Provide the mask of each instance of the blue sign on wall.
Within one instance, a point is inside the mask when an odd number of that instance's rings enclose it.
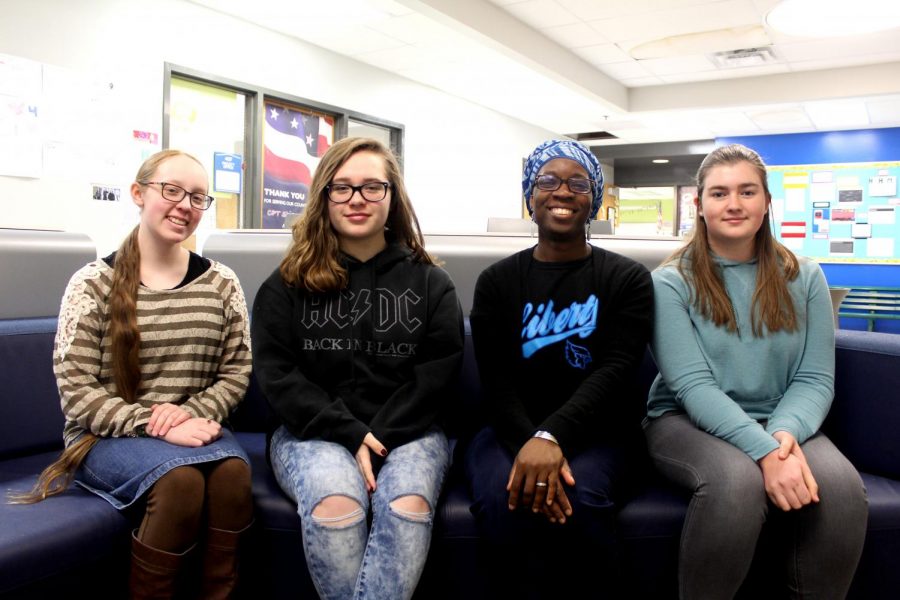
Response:
[[[220,153],[216,152],[214,156],[214,191],[219,192],[240,194],[242,181],[242,156],[237,154]]]

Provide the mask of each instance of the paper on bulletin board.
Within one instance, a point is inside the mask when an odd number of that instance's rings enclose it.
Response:
[[[888,175],[879,175],[868,178],[868,195],[871,197],[884,197],[895,196],[897,192],[897,181],[896,177]]]
[[[831,239],[829,246],[829,255],[836,257],[852,257],[854,254],[854,241],[851,239]]]
[[[891,225],[895,224],[896,220],[896,212],[894,206],[885,206],[869,206],[868,221],[870,224]]]
[[[829,182],[824,183],[813,183],[810,187],[810,200],[813,202],[834,201],[836,189],[833,183]]]
[[[129,103],[115,77],[98,74],[89,75],[62,67],[46,65],[43,72],[44,99],[45,103],[42,127],[47,162],[45,177],[65,178],[75,171],[96,181],[116,181],[131,176],[131,172],[139,162],[140,151],[135,145],[132,132],[134,127],[129,128],[127,111]]]
[[[854,223],[851,227],[851,235],[854,239],[865,238],[870,238],[872,234],[871,224],[865,223]]]
[[[42,148],[40,133],[39,107],[35,101],[13,96],[0,96],[0,175],[35,178],[41,177],[43,169]]]
[[[43,165],[40,136],[42,109],[40,105],[41,93],[41,63],[0,53],[0,175],[36,178],[42,175]]]
[[[791,172],[784,172],[783,183],[784,187],[795,186],[806,186],[809,181],[809,173],[804,171],[795,171]]]
[[[786,186],[784,190],[785,194],[785,210],[788,212],[804,212],[806,205],[806,187],[788,187]]]
[[[798,252],[802,250],[804,242],[803,238],[786,238],[781,240],[781,243],[786,247],[794,252]]]
[[[867,240],[867,257],[894,257],[894,238],[871,238]]]

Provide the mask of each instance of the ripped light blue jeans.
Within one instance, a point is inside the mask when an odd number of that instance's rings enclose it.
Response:
[[[300,441],[281,426],[273,435],[270,452],[274,474],[282,489],[297,503],[303,531],[303,543],[308,569],[321,599],[410,599],[423,570],[430,543],[434,510],[450,460],[450,453],[446,436],[439,430],[431,430],[419,439],[390,450],[377,477],[376,491],[369,496],[354,456],[340,444],[318,440]],[[312,514],[316,506],[329,496],[349,497],[359,505],[359,510],[338,519],[324,519]],[[396,510],[390,504],[395,500],[410,495],[421,496],[432,510],[426,513],[414,513]],[[372,513],[371,530],[366,522],[370,506]],[[337,526],[328,522],[338,520],[341,524]]]

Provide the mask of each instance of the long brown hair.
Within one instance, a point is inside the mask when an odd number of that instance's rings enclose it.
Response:
[[[140,224],[130,232],[116,252],[109,299],[109,330],[113,377],[117,394],[128,403],[135,403],[141,380],[139,355],[140,345],[140,334],[137,321],[137,300],[140,281],[140,250],[138,239]],[[27,493],[10,495],[12,503],[34,503],[63,492],[70,485],[76,470],[98,439],[93,433],[84,432],[76,442],[65,448],[56,461],[43,470],[33,488]],[[178,150],[163,150],[150,157],[139,167],[134,183],[143,189],[148,181],[152,180],[159,166],[168,159],[177,156],[185,156],[202,165],[194,156]]]
[[[287,284],[318,293],[340,290],[348,286],[348,273],[339,260],[339,239],[329,219],[327,188],[342,165],[355,153],[365,151],[374,153],[383,159],[387,179],[391,186],[390,208],[385,228],[385,239],[403,244],[412,250],[415,261],[435,265],[434,259],[426,252],[419,224],[405,187],[397,160],[391,151],[378,141],[370,138],[351,137],[338,141],[326,152],[316,170],[309,189],[308,200],[304,213],[292,227],[292,243],[280,265],[281,276]]]
[[[753,294],[751,319],[753,336],[763,336],[763,326],[770,331],[795,331],[798,327],[795,307],[787,285],[796,278],[799,272],[799,265],[795,255],[775,239],[771,231],[769,210],[765,214],[761,225],[754,238],[754,248],[758,264],[755,290]],[[690,241],[671,256],[666,262],[676,262],[680,274],[684,277],[692,291],[694,305],[704,317],[711,320],[718,326],[726,326],[731,333],[737,329],[736,315],[725,288],[720,270],[712,257],[705,220],[699,215]],[[702,200],[707,175],[715,167],[745,162],[751,165],[759,176],[768,204],[772,203],[764,163],[756,151],[739,144],[732,144],[715,149],[703,159],[697,173],[698,199]]]

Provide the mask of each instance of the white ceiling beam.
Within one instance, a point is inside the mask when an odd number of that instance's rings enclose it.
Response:
[[[629,109],[634,112],[685,109],[715,108],[764,104],[789,103],[900,93],[900,62],[824,70],[796,72],[754,77],[631,88],[629,92]]]
[[[628,110],[628,88],[603,73],[567,49],[538,32],[495,5],[483,0],[396,0],[401,4],[475,38],[480,42],[518,61],[595,102],[620,112]]]

